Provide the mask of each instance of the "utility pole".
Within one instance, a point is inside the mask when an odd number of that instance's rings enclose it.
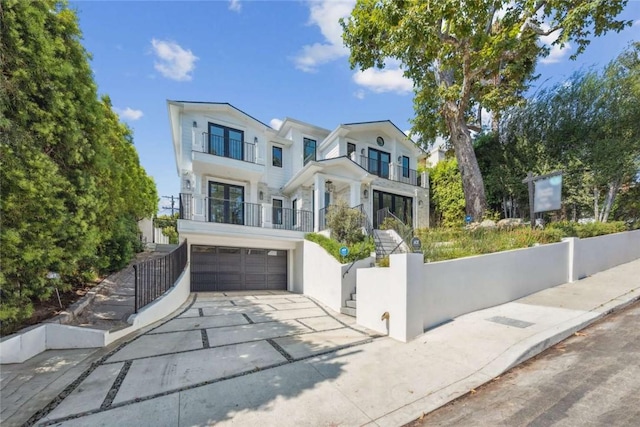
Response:
[[[167,210],[171,210],[171,215],[173,216],[175,211],[179,211],[179,207],[175,207],[178,198],[172,195],[170,196],[162,196],[162,198],[169,199],[170,199],[170,206],[162,206],[162,209]]]

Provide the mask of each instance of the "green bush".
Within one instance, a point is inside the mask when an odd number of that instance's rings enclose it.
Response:
[[[372,252],[375,252],[375,244],[372,238],[368,237],[364,238],[364,240],[350,245],[346,245],[349,249],[349,253],[346,257],[342,257],[339,251],[343,244],[335,240],[316,233],[310,233],[305,235],[305,238],[320,245],[337,260],[342,263],[348,263],[369,257]]]
[[[560,230],[564,237],[571,237],[586,238],[626,231],[627,227],[623,221],[604,222],[595,222],[584,224],[580,224],[575,222],[563,221],[558,222],[554,222],[547,225],[547,230],[551,229]]]
[[[363,215],[361,211],[357,209],[350,208],[346,201],[339,199],[336,204],[330,206],[327,213],[326,220],[327,226],[331,231],[331,237],[339,242],[343,242],[348,245],[362,241],[365,237],[362,231]]]

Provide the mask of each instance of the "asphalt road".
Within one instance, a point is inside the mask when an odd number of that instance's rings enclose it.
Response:
[[[410,424],[411,427],[428,426],[635,426],[640,426],[640,303],[636,303],[620,312],[613,314],[544,352],[535,358],[509,371],[491,382]]]

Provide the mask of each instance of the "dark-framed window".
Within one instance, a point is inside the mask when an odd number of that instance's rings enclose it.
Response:
[[[292,223],[295,227],[297,224],[297,199],[293,199],[292,204],[292,208],[293,214]]]
[[[356,145],[353,143],[347,143],[347,157],[351,158],[351,154],[355,152],[356,152]]]
[[[390,153],[385,152],[372,148],[368,148],[368,164],[367,170],[371,173],[384,178],[389,178],[389,173]]]
[[[373,192],[373,211],[376,212],[384,208],[388,208],[390,212],[396,216],[407,225],[412,226],[413,224],[413,199],[414,198],[375,190]],[[374,227],[377,228],[380,224],[377,223],[377,215],[374,214]]]
[[[402,156],[402,176],[406,178],[409,178],[410,174],[409,163],[409,158],[406,156]]]
[[[282,149],[281,147],[273,146],[272,149],[272,165],[275,167],[282,167]]]
[[[244,132],[239,130],[212,123],[208,123],[208,153],[219,156],[241,160],[244,160]]]
[[[316,145],[317,145],[316,141],[305,137],[304,139],[303,137],[304,155],[304,165],[305,165],[310,161],[314,161],[317,159],[316,156]]]
[[[244,225],[244,187],[230,184],[215,182],[209,182],[209,222]]]
[[[272,209],[272,216],[273,224],[280,225],[284,224],[283,223],[283,200],[281,199],[275,199],[275,197],[272,201],[273,208]]]

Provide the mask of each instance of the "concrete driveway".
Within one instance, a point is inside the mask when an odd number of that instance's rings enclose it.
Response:
[[[183,311],[109,353],[83,375],[63,397],[59,403],[50,405],[48,413],[37,422],[41,425],[121,425],[117,420],[135,421],[136,425],[203,425],[231,419],[234,410],[250,410],[252,405],[261,406],[280,396],[291,397],[320,382],[307,372],[280,374],[278,369],[302,360],[369,342],[373,338],[354,323],[355,319],[329,311],[305,296],[283,292],[243,293],[199,293]],[[244,386],[224,381],[246,376]],[[332,374],[325,372],[323,380]],[[215,390],[205,388],[215,384]]]

